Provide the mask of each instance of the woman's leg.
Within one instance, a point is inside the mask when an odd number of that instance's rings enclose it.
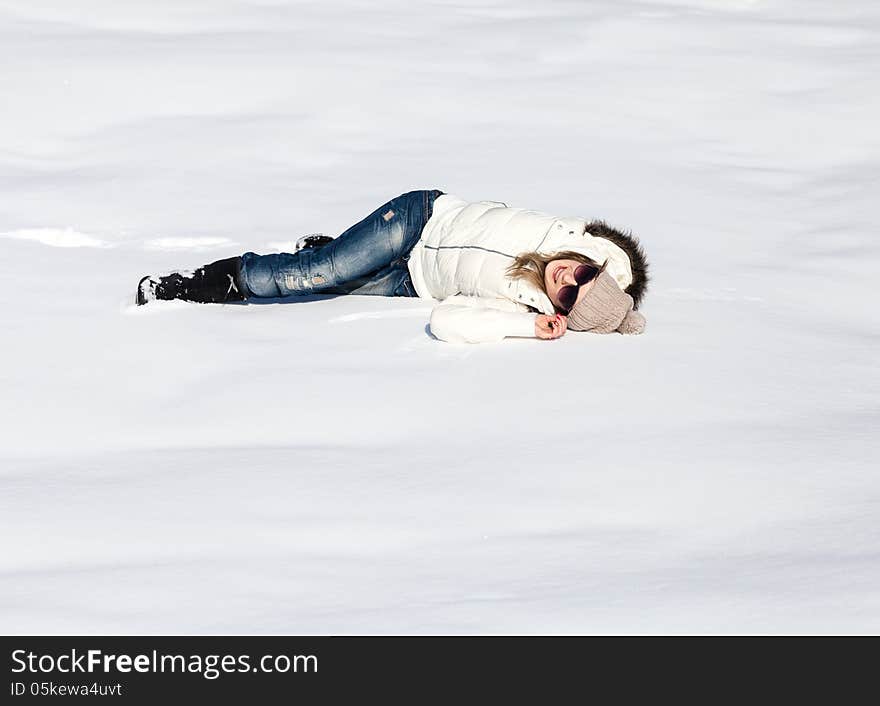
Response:
[[[343,293],[354,292],[370,282],[373,276],[406,256],[418,240],[422,230],[430,215],[432,205],[437,192],[413,191],[393,199],[325,245],[296,252],[264,255],[248,252],[241,257],[241,280],[248,296],[265,297],[282,297],[292,295],[318,293]]]
[[[393,199],[336,238],[322,245],[320,240],[297,252],[261,256],[251,252],[242,256],[213,262],[194,271],[176,272],[160,277],[149,276],[142,278],[137,290],[137,304],[144,304],[154,299],[222,303],[242,301],[250,297],[274,297],[314,293],[343,294],[351,293],[390,296],[415,296],[409,279],[406,259],[432,212],[433,202],[442,191],[413,191]]]

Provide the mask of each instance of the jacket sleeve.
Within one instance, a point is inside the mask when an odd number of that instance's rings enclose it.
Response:
[[[477,343],[501,341],[504,337],[535,337],[535,322],[536,314],[524,310],[519,304],[503,299],[493,299],[456,295],[441,302],[433,309],[430,320],[430,332],[438,339],[453,343]]]

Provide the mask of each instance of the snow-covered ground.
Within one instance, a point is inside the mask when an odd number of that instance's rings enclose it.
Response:
[[[7,633],[746,633],[880,632],[880,410],[877,198],[880,181],[880,7],[874,2],[691,0],[432,0],[0,0],[0,631]],[[242,253],[283,249],[306,232],[338,233],[392,197],[420,187],[562,214],[604,218],[641,236],[653,267],[653,285],[643,304],[649,328],[642,337],[567,335],[560,340],[455,347],[432,339],[426,329],[430,301],[348,297],[301,303],[221,307],[173,302],[136,309],[131,299],[139,276]]]

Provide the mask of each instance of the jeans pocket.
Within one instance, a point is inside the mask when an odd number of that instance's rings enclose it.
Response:
[[[407,270],[404,276],[393,292],[392,296],[405,297],[416,297],[417,295],[415,291],[408,271]]]

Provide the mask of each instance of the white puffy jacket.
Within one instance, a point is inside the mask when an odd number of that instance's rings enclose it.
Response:
[[[555,309],[546,294],[523,279],[511,279],[505,272],[516,256],[528,252],[550,253],[569,250],[583,254],[599,262],[608,261],[607,270],[623,290],[633,281],[630,259],[624,250],[607,240],[585,233],[586,221],[580,218],[560,218],[491,201],[468,202],[447,193],[435,199],[432,215],[410,254],[408,267],[416,291],[420,297],[442,300],[432,311],[430,327],[434,337],[451,342],[483,342],[500,340],[508,336],[533,337],[536,312],[553,315]]]

